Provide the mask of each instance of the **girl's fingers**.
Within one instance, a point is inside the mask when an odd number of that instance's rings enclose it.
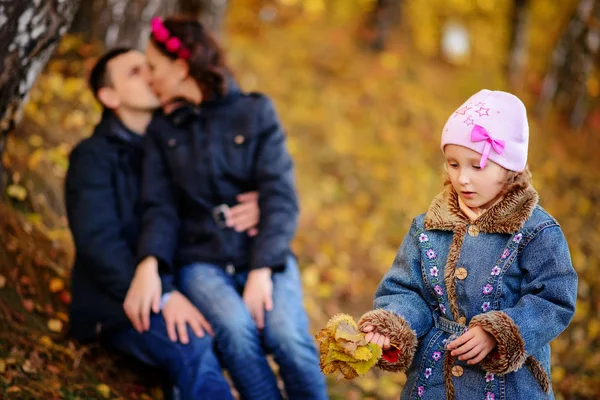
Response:
[[[371,342],[373,337],[375,333],[374,332],[370,332],[366,335],[365,339],[367,342]]]
[[[459,356],[466,353],[471,350],[477,345],[476,341],[468,341],[470,342],[465,343],[458,348],[452,351],[451,354],[453,356]]]
[[[387,337],[385,337],[385,340],[383,346],[384,349],[388,349],[390,346],[390,339]]]
[[[487,353],[484,351],[483,351],[473,359],[468,361],[470,362],[467,363],[473,364],[477,364],[484,360],[488,353]]]
[[[459,360],[463,361],[465,360],[469,360],[473,358],[478,355],[481,351],[481,346],[479,345],[475,345],[471,350],[459,357]]]
[[[451,350],[457,348],[468,341],[473,338],[473,335],[471,331],[468,331],[462,335],[448,344],[448,349]]]
[[[380,334],[380,337],[378,339],[377,344],[381,347],[383,348],[384,343],[386,338],[384,338],[386,337]]]
[[[366,333],[371,332],[374,330],[374,326],[372,325],[368,325],[366,326],[361,330]]]

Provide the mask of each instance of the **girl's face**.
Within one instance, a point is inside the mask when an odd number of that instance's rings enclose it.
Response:
[[[488,208],[498,199],[507,179],[508,170],[502,167],[488,159],[487,164],[483,170],[480,167],[481,154],[467,148],[456,145],[447,145],[444,149],[448,173],[453,187],[462,201],[470,208],[474,210],[484,210]]]
[[[166,56],[156,47],[152,41],[149,41],[146,51],[147,61],[150,67],[151,73],[150,85],[159,99],[161,104],[165,104],[176,97],[181,96],[182,92],[183,83],[188,76],[187,64],[183,60],[179,59],[173,60]]]

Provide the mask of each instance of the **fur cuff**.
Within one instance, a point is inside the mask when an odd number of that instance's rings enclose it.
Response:
[[[405,319],[391,312],[382,309],[378,309],[366,313],[361,318],[359,322],[359,329],[361,330],[368,325],[373,325],[379,333],[390,338],[390,342],[398,351],[394,354],[390,354],[393,352],[388,351],[385,356],[381,358],[377,365],[380,368],[392,372],[400,372],[405,370],[411,363],[417,347],[417,339],[416,334],[410,327]]]
[[[470,322],[469,327],[479,326],[492,335],[493,335],[497,343],[496,347],[482,362],[482,367],[487,371],[496,374],[504,374],[516,371],[523,366],[526,356],[524,346],[524,341],[519,332],[519,328],[512,319],[506,313],[499,311],[492,311],[475,316]]]

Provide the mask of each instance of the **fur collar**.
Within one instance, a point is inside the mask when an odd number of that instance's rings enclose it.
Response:
[[[482,232],[491,233],[512,234],[520,230],[532,214],[538,202],[538,194],[532,186],[522,189],[515,190],[506,194],[505,198],[493,206],[473,222],[460,210],[457,194],[451,185],[447,185],[444,190],[434,198],[425,217],[425,229],[432,230],[454,231],[458,226],[471,224],[477,226]]]

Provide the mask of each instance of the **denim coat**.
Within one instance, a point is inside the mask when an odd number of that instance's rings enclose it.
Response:
[[[168,116],[159,113],[149,126],[145,148],[142,189],[144,213],[138,254],[140,258],[152,255],[158,258],[164,270],[171,271],[176,267],[198,262],[212,263],[231,271],[264,267],[283,269],[290,254],[290,242],[295,233],[298,214],[298,204],[295,188],[293,163],[286,147],[286,139],[271,101],[264,95],[243,93],[232,83],[226,95],[203,101],[199,107],[185,106]],[[260,221],[257,236],[251,239],[246,232],[239,232],[221,225],[215,215],[220,206],[233,206],[237,204],[236,195],[255,190],[259,192]]]
[[[407,381],[401,399],[484,399],[488,400],[523,399],[553,399],[550,378],[550,342],[566,328],[574,315],[577,291],[577,275],[573,268],[566,240],[557,222],[539,206],[537,193],[530,187],[512,191],[475,221],[471,221],[461,212],[455,191],[449,185],[432,203],[427,213],[416,217],[400,248],[392,267],[382,280],[375,295],[374,310],[364,315],[359,325],[374,324],[381,333],[389,335],[397,350],[394,356],[386,355],[378,366],[391,371],[407,371]],[[478,365],[468,365],[443,349],[451,334],[462,334],[467,327],[479,326],[495,337],[498,346]]]

